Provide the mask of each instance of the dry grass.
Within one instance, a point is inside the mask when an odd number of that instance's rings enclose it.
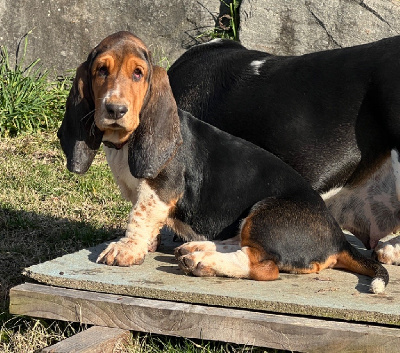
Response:
[[[49,324],[41,320],[33,320],[14,317],[5,322],[1,328],[2,341],[0,339],[0,352],[7,353],[32,353],[37,352],[46,347],[62,340],[77,332],[75,328],[69,324],[58,322],[52,322]]]

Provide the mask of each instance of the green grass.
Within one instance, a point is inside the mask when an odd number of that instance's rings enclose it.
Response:
[[[69,78],[63,78],[49,82],[48,73],[41,68],[39,59],[27,64],[25,63],[26,51],[28,43],[28,33],[20,41],[16,54],[16,61],[12,66],[8,51],[6,47],[0,45],[0,137],[15,136],[19,134],[36,132],[45,129],[53,129],[57,127],[59,122],[63,115],[63,107],[71,83]]]
[[[40,351],[43,348],[56,343],[87,328],[86,326],[81,326],[74,324],[55,321],[49,323],[44,320],[33,320],[26,318],[13,317],[0,327],[0,335],[2,335],[2,339],[0,339],[0,352],[5,353],[32,353]],[[194,340],[132,332],[127,344],[117,344],[114,353],[180,353],[184,352],[189,353],[259,353],[267,351],[260,348],[242,346],[228,343]]]

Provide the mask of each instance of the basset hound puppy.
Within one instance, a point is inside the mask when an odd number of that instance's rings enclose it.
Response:
[[[400,265],[400,238],[391,235],[400,230],[400,176],[399,150],[400,146],[400,36],[360,46],[313,53],[300,56],[277,56],[264,52],[247,49],[237,42],[219,39],[192,48],[183,54],[171,67],[168,72],[171,86],[178,106],[198,118],[234,135],[245,139],[275,154],[301,174],[323,197],[329,209],[341,227],[353,233],[369,248],[375,249],[378,259],[384,263]]]
[[[340,268],[372,277],[371,291],[375,293],[383,292],[388,281],[388,273],[380,263],[363,256],[348,243],[340,228],[326,207],[322,199],[297,172],[272,154],[244,140],[233,136],[195,118],[188,113],[177,108],[165,70],[152,64],[149,51],[141,40],[127,32],[119,32],[106,38],[92,50],[87,59],[78,69],[67,103],[65,116],[58,133],[61,144],[67,158],[67,166],[70,171],[80,173],[87,171],[102,141],[105,146],[107,160],[123,195],[133,203],[125,236],[109,245],[98,257],[97,262],[109,265],[126,266],[142,264],[147,253],[157,248],[160,228],[166,225],[188,242],[177,248],[175,252],[179,265],[185,273],[197,276],[224,276],[257,280],[273,280],[278,278],[280,271],[295,273],[315,273],[327,268]],[[228,240],[211,242],[220,237]]]

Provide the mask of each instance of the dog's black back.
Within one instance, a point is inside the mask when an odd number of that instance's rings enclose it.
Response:
[[[250,141],[274,153],[292,166],[319,191],[325,191],[359,177],[371,163],[392,148],[400,146],[400,99],[398,95],[400,70],[400,36],[370,44],[351,48],[314,53],[296,57],[281,57],[247,49],[235,42],[222,40],[192,48],[176,61],[168,72],[172,89],[179,106],[193,115],[230,133]]]
[[[176,190],[176,180],[180,179],[182,172],[185,183],[181,185],[183,195],[177,203],[175,217],[188,224],[198,233],[213,238],[221,233],[230,231],[229,237],[236,235],[239,228],[239,221],[247,216],[251,208],[258,202],[266,198],[285,198],[302,202],[305,208],[315,208],[315,213],[322,213],[332,223],[327,227],[341,233],[340,229],[327,210],[325,205],[321,198],[297,172],[274,155],[249,142],[233,136],[195,118],[183,111],[179,111],[182,134],[185,138],[174,159],[170,161],[163,173],[168,174],[168,178]],[[161,182],[168,179],[161,174],[158,178]],[[159,184],[156,189],[161,190]]]

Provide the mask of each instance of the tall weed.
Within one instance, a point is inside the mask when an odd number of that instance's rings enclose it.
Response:
[[[26,65],[25,62],[28,39],[28,33],[22,38],[17,47],[15,65],[11,65],[9,54],[6,47],[0,45],[0,137],[11,136],[15,136],[25,133],[32,133],[41,130],[54,129],[58,127],[63,115],[64,106],[70,84],[70,79],[60,79],[54,82],[50,82],[48,76],[48,72],[39,66],[40,58]],[[23,43],[22,56],[19,55]]]

